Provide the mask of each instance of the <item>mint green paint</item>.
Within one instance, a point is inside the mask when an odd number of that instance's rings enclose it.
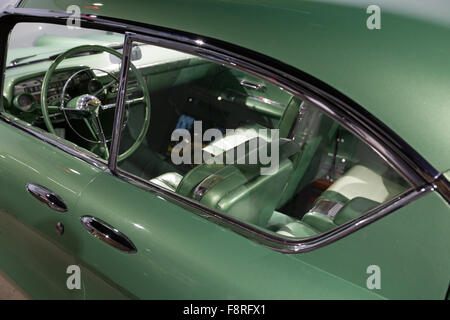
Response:
[[[428,194],[391,214],[342,239],[315,251],[294,256],[299,260],[310,263],[331,273],[359,285],[364,286],[369,275],[365,273],[368,265],[378,265],[381,270],[381,290],[375,290],[378,294],[391,299],[444,299],[449,286],[450,274],[450,246],[448,236],[448,231],[450,227],[450,205],[435,192]]]
[[[297,260],[294,255],[282,254],[266,248],[239,235],[229,231],[170,202],[155,194],[150,193],[119,180],[108,174],[101,174],[82,194],[76,211],[83,215],[93,214],[116,227],[127,235],[139,249],[136,255],[123,254],[95,238],[88,236],[81,238],[79,258],[84,261],[90,261],[106,277],[115,280],[118,285],[129,289],[136,296],[142,298],[175,299],[277,299],[352,298],[375,299],[382,297],[348,281],[343,281],[309,264]],[[108,199],[108,208],[102,209],[98,208],[98,198]]]
[[[210,299],[243,298],[307,299],[346,298],[370,299],[401,298],[444,299],[449,285],[449,249],[450,206],[435,192],[430,193],[391,214],[340,240],[311,252],[291,255],[276,252],[213,223],[161,194],[144,191],[39,140],[0,120],[0,190],[0,267],[32,298],[163,298]],[[419,20],[414,5],[407,14],[399,15],[389,3],[385,4],[381,32],[364,29],[366,15],[362,3],[356,7],[351,1],[326,6],[323,2],[293,1],[236,1],[140,2],[130,0],[126,2],[108,2],[100,13],[130,19],[203,34],[242,45],[277,58],[319,78],[353,98],[399,133],[440,171],[448,170],[450,132],[445,129],[450,109],[445,105],[450,95],[445,87],[450,77],[445,67],[450,44],[445,43],[447,25],[437,18],[429,23],[426,9]],[[81,226],[80,216],[93,215],[111,224],[130,238],[139,250],[136,254],[125,254],[95,238]],[[26,192],[24,185],[29,182],[42,184],[61,196],[70,209],[62,214],[48,209]],[[79,291],[67,291],[65,270],[70,263],[82,266],[83,288]],[[366,287],[367,267],[374,264],[381,267],[382,289],[370,291]],[[25,1],[24,5],[62,10],[73,1]],[[38,71],[32,65],[14,73],[17,78]],[[65,224],[65,233],[61,236],[54,231],[58,220]]]
[[[82,299],[90,296],[95,297],[99,293],[111,297],[124,296],[116,290],[111,290],[110,286],[91,274],[93,273],[86,269],[86,278],[99,286],[88,292],[84,289],[80,291],[69,291],[66,287],[66,270],[69,265],[78,263],[76,252],[79,248],[77,238],[85,232],[83,228],[71,228],[67,222],[73,219],[78,198],[83,189],[97,176],[100,171],[84,162],[68,156],[63,152],[20,131],[2,121],[0,121],[0,134],[3,140],[12,143],[1,143],[0,148],[0,217],[0,269],[5,271],[32,298],[71,298]],[[70,210],[66,213],[58,213],[43,205],[26,192],[25,185],[30,182],[43,185],[61,196]],[[62,237],[56,233],[55,228],[57,221],[65,224],[65,233]]]
[[[445,172],[444,171],[444,175],[449,182],[450,180],[450,170],[449,170]]]

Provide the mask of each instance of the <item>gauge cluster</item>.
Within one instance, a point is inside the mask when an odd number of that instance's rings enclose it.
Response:
[[[40,105],[41,92],[44,75],[16,83],[13,89],[13,106],[22,112],[30,112]],[[63,88],[67,80],[76,70],[70,70],[56,73],[53,75],[48,87],[47,98],[47,103],[53,105],[60,101]],[[64,97],[64,99],[70,99],[72,94],[77,94],[77,89],[85,89],[80,87],[86,86],[91,78],[91,74],[87,71],[80,73],[76,76],[68,83]]]

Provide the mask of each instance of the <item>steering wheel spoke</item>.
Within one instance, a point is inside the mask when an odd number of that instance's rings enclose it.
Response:
[[[141,103],[145,102],[145,98],[143,95],[142,97],[134,98],[135,99],[130,99],[125,101],[125,104],[130,106]]]
[[[47,108],[50,113],[62,112],[61,111],[61,110],[59,106],[49,105],[48,104]]]
[[[94,96],[97,96],[101,94],[111,86],[115,83],[118,83],[117,78],[115,78],[115,79],[105,85],[100,89],[93,93]]]
[[[85,123],[88,130],[92,136],[97,142],[97,143],[102,145],[101,146],[100,151],[106,159],[109,157],[109,153],[108,142],[105,136],[101,122],[97,114],[91,114],[89,117],[83,118],[84,123]]]

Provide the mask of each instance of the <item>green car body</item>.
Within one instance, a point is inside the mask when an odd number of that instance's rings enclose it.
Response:
[[[93,9],[91,1],[77,1],[84,14],[125,20],[155,30],[175,30],[234,45],[230,50],[243,47],[257,53],[255,60],[266,57],[308,75],[311,86],[323,83],[364,108],[388,135],[395,132],[410,149],[404,154],[420,157],[404,161],[423,165],[415,197],[398,205],[395,211],[337,238],[304,251],[302,245],[285,250],[265,240],[243,235],[239,226],[221,222],[220,218],[210,216],[199,208],[155,189],[134,185],[112,173],[107,164],[99,161],[94,165],[73,154],[76,147],[51,134],[28,129],[26,124],[4,115],[0,124],[0,271],[29,297],[41,299],[293,299],[447,299],[450,282],[450,210],[449,201],[450,157],[450,105],[448,61],[450,46],[447,40],[450,26],[441,9],[414,1],[378,1],[382,11],[382,29],[369,31],[366,26],[368,1],[205,1],[129,1],[109,1],[99,9]],[[137,250],[134,254],[122,252],[91,236],[79,222],[82,216],[96,216],[129,237]],[[42,205],[27,193],[25,186],[30,182],[46,186],[64,199],[68,209],[66,213],[58,213]],[[64,12],[73,1],[23,0],[18,7],[42,9],[25,11],[27,15],[40,14],[46,10]],[[66,285],[68,265],[80,265],[83,282],[81,290],[68,290]],[[36,65],[30,64],[7,75],[15,79],[37,73],[49,66],[49,61]],[[376,264],[381,270],[381,289],[367,288],[368,268]],[[8,101],[12,101],[11,82],[5,77],[3,94]],[[64,235],[54,232],[57,222],[64,224]]]

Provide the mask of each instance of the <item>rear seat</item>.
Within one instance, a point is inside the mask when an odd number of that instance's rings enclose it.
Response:
[[[406,188],[386,179],[381,175],[366,167],[361,165],[357,165],[352,168],[344,175],[334,182],[315,202],[313,207],[301,220],[291,221],[281,226],[276,232],[281,235],[292,237],[306,237],[325,232],[356,218],[376,206],[391,199],[403,191]]]

